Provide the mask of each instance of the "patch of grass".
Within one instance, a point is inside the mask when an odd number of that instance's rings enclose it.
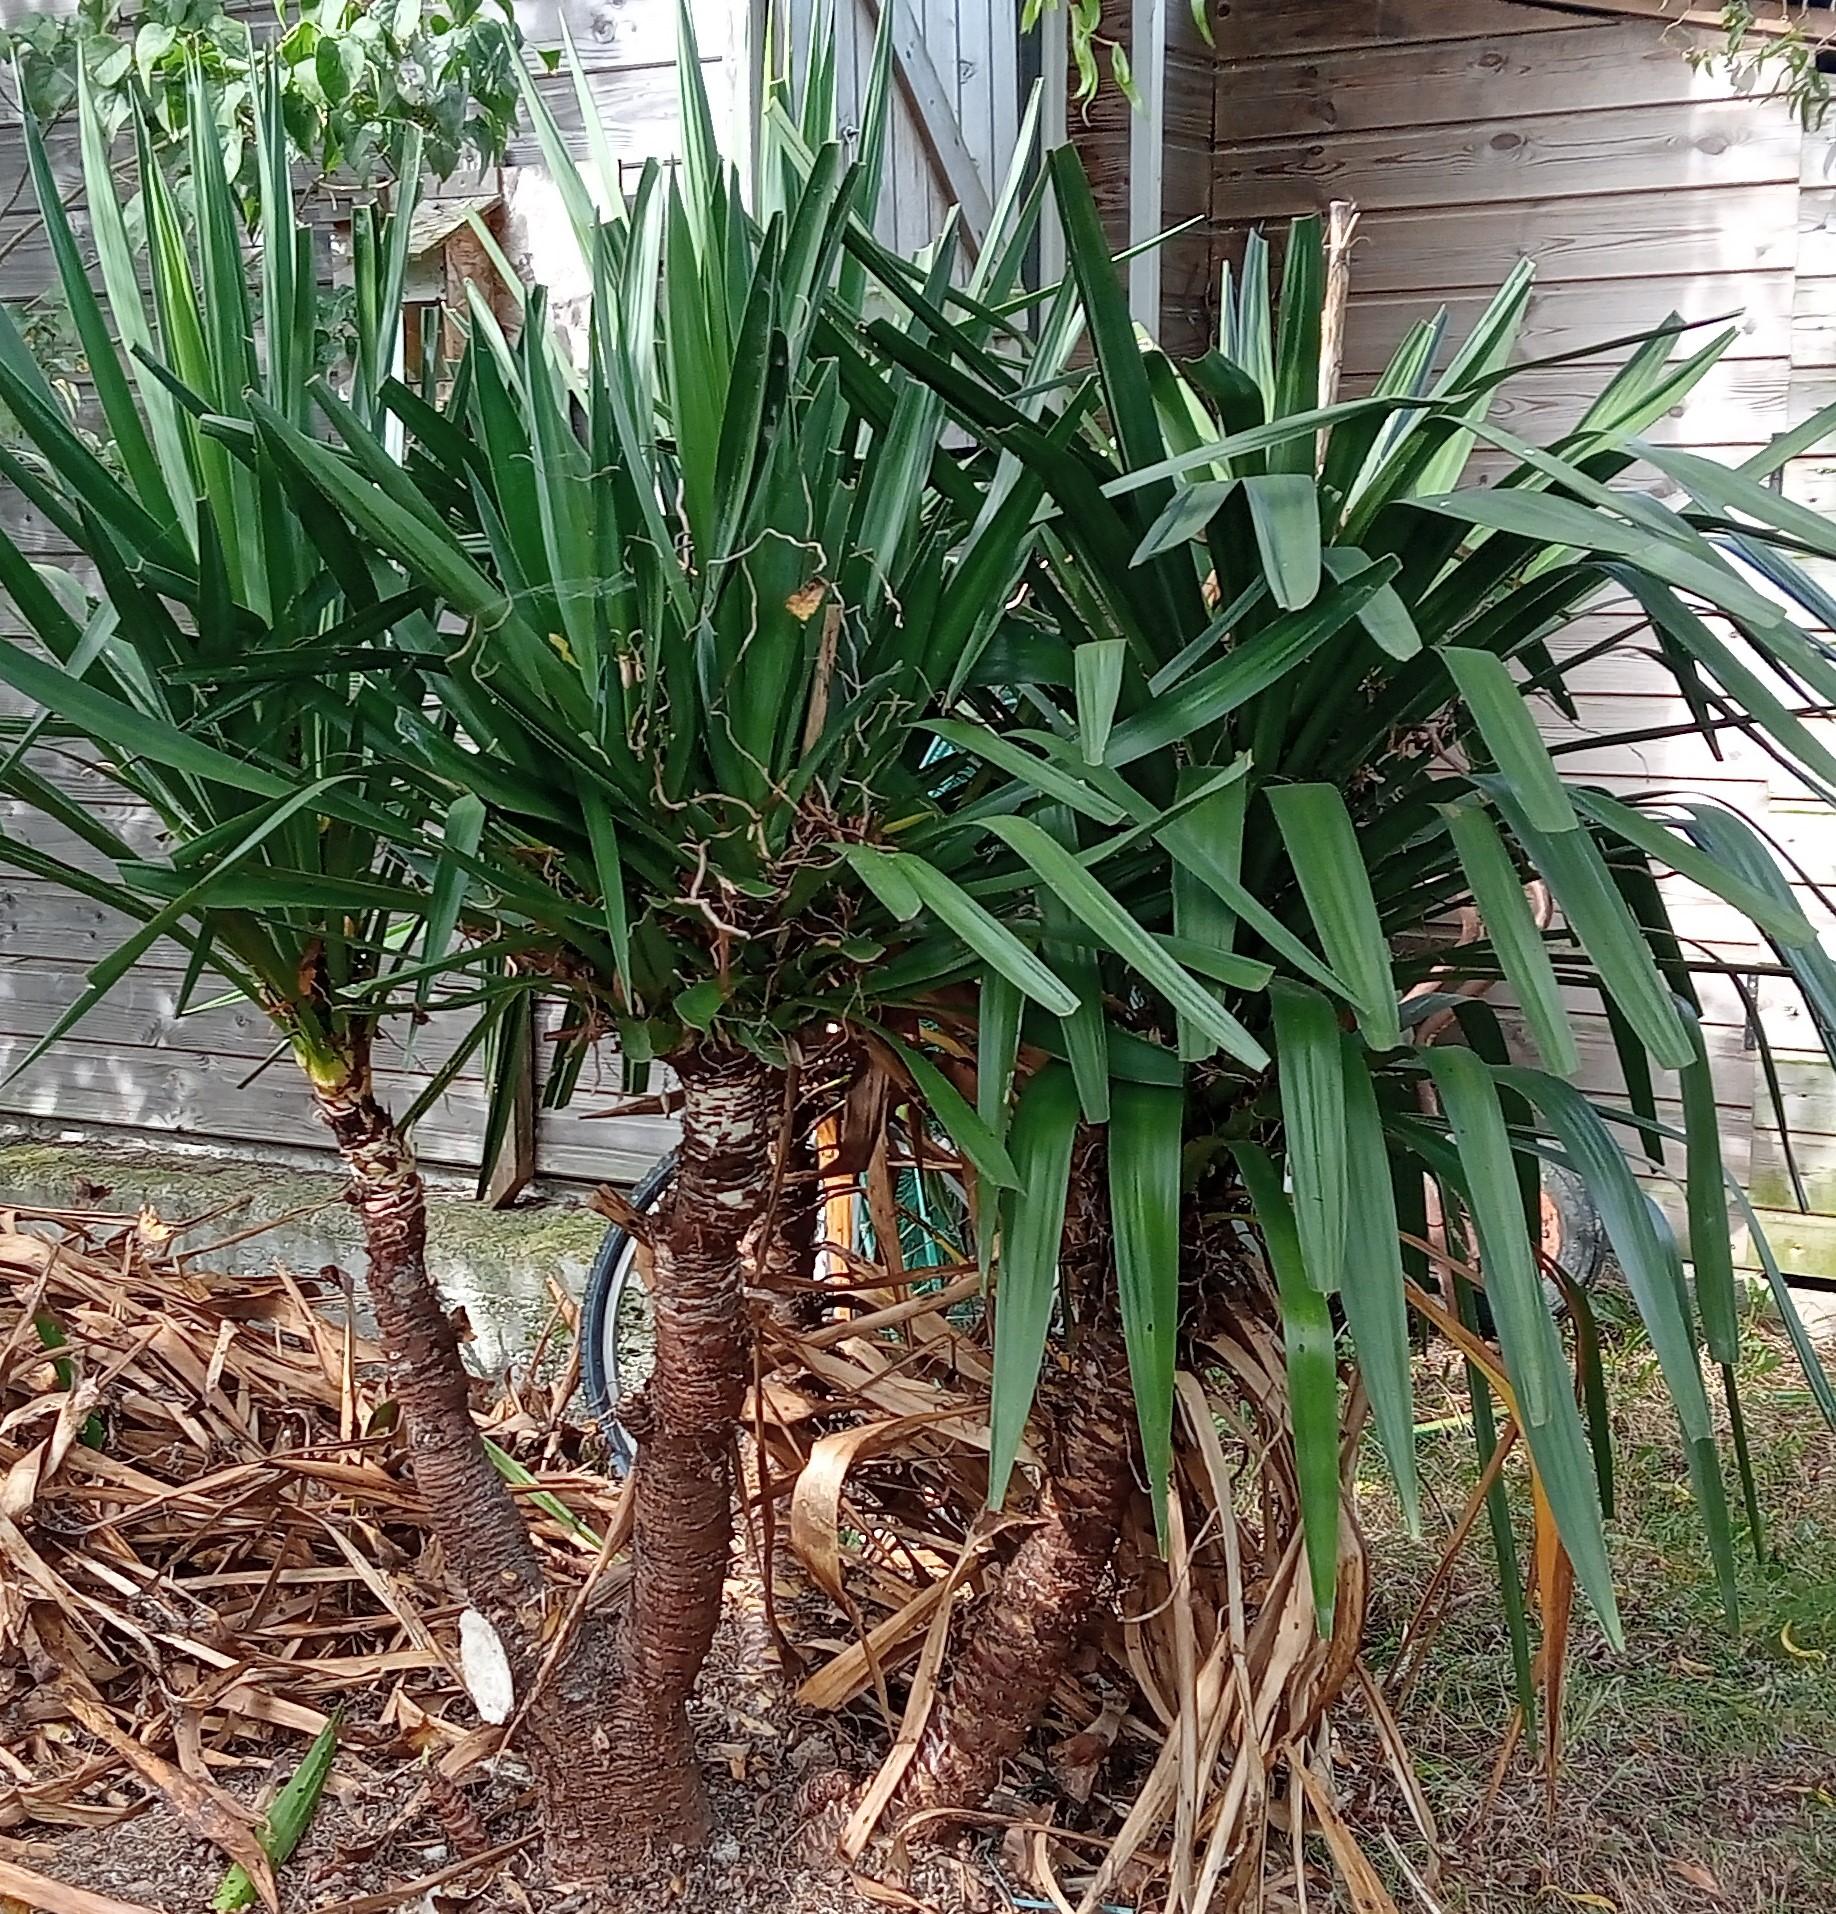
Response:
[[[1489,1817],[1475,1822],[1515,1701],[1489,1541],[1482,1522],[1456,1572],[1447,1617],[1398,1713],[1451,1857],[1433,1893],[1449,1914],[1517,1914],[1575,1906],[1625,1914],[1737,1908],[1759,1914],[1823,1914],[1836,1904],[1836,1440],[1820,1420],[1780,1334],[1756,1318],[1747,1324],[1740,1380],[1767,1538],[1763,1562],[1740,1533],[1738,1629],[1725,1619],[1685,1471],[1676,1425],[1650,1349],[1611,1290],[1601,1297],[1618,1488],[1612,1540],[1628,1640],[1624,1655],[1611,1652],[1591,1615],[1577,1615],[1563,1725],[1565,1756],[1553,1809],[1529,1751],[1517,1752]],[[1387,1669],[1415,1598],[1476,1478],[1462,1380],[1452,1365],[1423,1378],[1421,1459],[1433,1517],[1420,1544],[1406,1537],[1387,1483],[1372,1466],[1361,1485],[1360,1508],[1374,1551],[1371,1665]],[[1394,1796],[1378,1785],[1363,1794],[1370,1821],[1397,1824]],[[1528,1500],[1520,1460],[1506,1470],[1520,1519]],[[1728,1497],[1739,1503],[1729,1452]]]

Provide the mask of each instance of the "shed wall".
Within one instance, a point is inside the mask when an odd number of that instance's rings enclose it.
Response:
[[[1533,260],[1538,274],[1518,357],[1540,360],[1661,323],[1670,313],[1737,326],[1728,356],[1653,436],[1737,460],[1836,396],[1836,183],[1830,134],[1807,135],[1781,103],[1738,97],[1722,67],[1692,68],[1682,30],[1504,0],[1231,0],[1220,22],[1211,231],[1215,261],[1235,257],[1248,230],[1349,197],[1361,210],[1345,350],[1348,391],[1371,382],[1411,321],[1447,304],[1455,341],[1520,256]],[[1705,1011],[1730,1170],[1749,1180],[1789,1268],[1836,1274],[1836,1081],[1788,992],[1753,975],[1815,1215],[1789,1215],[1777,1129],[1739,992],[1727,978],[1705,979]],[[1576,751],[1564,768],[1622,791],[1672,788],[1729,802],[1782,838],[1818,877],[1834,874],[1836,833],[1829,810],[1753,745],[1728,743],[1719,760],[1693,735],[1611,753]],[[1667,673],[1621,651],[1579,677],[1580,726],[1552,721],[1552,736],[1688,723]],[[1576,420],[1624,349],[1588,361],[1533,370],[1506,388],[1494,416],[1519,434],[1546,441]],[[1772,958],[1742,921],[1704,892],[1670,881],[1679,931],[1722,960],[1758,973]],[[1581,996],[1571,1005],[1584,1042],[1584,1087],[1611,1093],[1621,1084],[1599,1004]],[[1804,460],[1786,475],[1792,491],[1823,503],[1836,498],[1836,462]],[[1576,652],[1611,629],[1605,614],[1581,620],[1556,646]],[[1660,1080],[1660,1116],[1679,1117],[1674,1082]],[[1503,463],[1481,452],[1476,476]]]

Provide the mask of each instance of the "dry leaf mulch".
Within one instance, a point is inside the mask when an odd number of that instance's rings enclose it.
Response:
[[[41,1876],[41,1864],[206,1906],[228,1862],[241,1861],[269,1899],[276,1892],[254,1832],[258,1804],[333,1716],[340,1749],[318,1839],[318,1894],[290,1878],[289,1906],[427,1906],[440,1881],[399,1892],[409,1878],[447,1873],[457,1892],[488,1874],[480,1857],[529,1839],[510,1764],[492,1764],[500,1731],[473,1726],[457,1675],[457,1608],[402,1465],[377,1350],[357,1331],[342,1275],[212,1278],[178,1249],[178,1235],[150,1214],[124,1229],[65,1217],[56,1227],[0,1211],[0,1905],[101,1914],[111,1901]],[[556,1579],[579,1582],[616,1510],[618,1485],[584,1463],[582,1433],[563,1418],[573,1380],[563,1372],[546,1391],[511,1392],[491,1408],[492,1438],[534,1473],[521,1492]]]

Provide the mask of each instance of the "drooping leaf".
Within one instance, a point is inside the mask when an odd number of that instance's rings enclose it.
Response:
[[[1303,1264],[1309,1283],[1326,1295],[1338,1291],[1346,1255],[1349,1188],[1346,1093],[1338,1023],[1329,1001],[1313,989],[1278,978],[1270,986],[1281,1104],[1287,1143],[1287,1175],[1292,1194]]]
[[[1179,1234],[1182,1149],[1186,1098],[1182,1088],[1118,1082],[1113,1088],[1108,1139],[1110,1209],[1115,1238],[1117,1288],[1147,1478],[1161,1547],[1165,1548],[1174,1382],[1177,1359],[1180,1271]]]
[[[1302,1519],[1317,1625],[1322,1639],[1331,1637],[1337,1588],[1340,1505],[1338,1386],[1330,1310],[1326,1297],[1307,1280],[1292,1210],[1274,1165],[1258,1144],[1238,1143],[1233,1152],[1261,1230],[1278,1288],[1287,1360],[1287,1403],[1296,1452]]]
[[[1017,1183],[1004,1199],[1000,1259],[995,1298],[995,1328],[990,1408],[990,1467],[988,1505],[995,1510],[1003,1505],[1036,1389],[1054,1303],[1074,1144],[1080,1116],[1076,1087],[1067,1068],[1050,1063],[1031,1078],[1020,1094],[1007,1142]]]
[[[1422,1054],[1454,1135],[1478,1239],[1486,1289],[1532,1458],[1580,1581],[1610,1638],[1622,1638],[1594,1473],[1558,1337],[1525,1228],[1510,1140],[1490,1070],[1475,1054],[1462,1048],[1432,1047]]]
[[[1351,816],[1339,791],[1324,783],[1272,786],[1267,795],[1330,966],[1351,990],[1361,1029],[1374,1050],[1389,1050],[1401,1045],[1402,1036],[1389,950]]]

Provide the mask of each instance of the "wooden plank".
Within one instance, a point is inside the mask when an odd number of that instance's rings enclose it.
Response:
[[[267,1057],[275,1049],[276,1032],[267,1015],[242,998],[216,1003],[229,988],[221,980],[207,977],[192,998],[194,1009],[182,1017],[176,1014],[183,973],[137,966],[77,1025],[75,1034],[86,1041],[110,1044],[124,1050],[207,1054],[240,1061],[246,1067]],[[0,966],[0,1033],[27,1039],[42,1036],[80,995],[86,979],[74,963],[43,962]],[[471,1026],[468,1013],[434,1015],[412,1031],[413,1059],[402,1063],[402,1052],[412,1033],[405,1021],[385,1028],[378,1045],[379,1061],[397,1060],[399,1073],[422,1082],[443,1064]]]
[[[1759,1211],[1769,1240],[1788,1272],[1796,1273],[1805,1265],[1788,1260],[1781,1248],[1791,1240],[1789,1231],[1801,1225],[1779,1133],[1762,1088],[1753,1131],[1748,1190]],[[1836,1137],[1806,1133],[1792,1135],[1792,1151],[1812,1216],[1836,1217]],[[1817,1273],[1836,1274],[1835,1261],[1822,1267]]]
[[[973,243],[986,234],[993,209],[989,189],[963,137],[954,90],[947,87],[934,62],[923,31],[908,9],[896,6],[892,18],[892,51],[899,84],[926,152],[941,175],[952,201],[961,209],[964,228]],[[877,25],[881,0],[861,0]]]
[[[1564,282],[1790,269],[1798,258],[1797,188],[1786,181],[1753,187],[1601,195],[1579,205],[1522,200],[1493,205],[1452,206],[1437,212],[1363,212],[1353,285],[1357,294],[1416,291],[1432,302],[1457,289],[1497,286],[1521,257],[1533,260],[1543,281]],[[1259,220],[1276,224],[1280,216],[1269,207],[1241,207],[1227,217],[1219,206],[1216,237],[1223,257],[1239,257],[1244,234]]]
[[[72,1041],[61,1045],[25,1078],[0,1088],[0,1116],[55,1123],[62,1129],[123,1129],[138,1136],[171,1135],[197,1140],[311,1149],[330,1148],[311,1111],[304,1083],[294,1071],[271,1071],[247,1087],[237,1087],[247,1068],[244,1060],[193,1054],[134,1060],[130,1070],[109,1046]],[[475,1160],[478,1119],[449,1098],[448,1107],[434,1111],[417,1139],[421,1153],[433,1162],[471,1166]],[[27,1047],[21,1039],[0,1036],[0,1071],[19,1061]]]
[[[1836,1075],[1820,1052],[1775,1056],[1781,1082],[1784,1112],[1795,1144],[1800,1137],[1836,1138]],[[1763,1099],[1756,1107],[1763,1114],[1768,1107]]]
[[[1686,320],[1718,322],[1684,341],[1684,350],[1706,342],[1727,323],[1737,331],[1728,358],[1788,357],[1799,364],[1794,276],[1786,269],[1608,281],[1539,283],[1532,291],[1515,356],[1531,359],[1576,351],[1664,324],[1673,312]],[[1380,372],[1411,326],[1432,316],[1441,304],[1448,309],[1448,335],[1438,363],[1445,364],[1489,303],[1491,290],[1461,291],[1441,301],[1417,292],[1360,295],[1361,268],[1366,255],[1362,242],[1353,248],[1353,293],[1348,314],[1346,362],[1348,373]],[[1836,347],[1836,298],[1826,328]]]
[[[1216,134],[1222,144],[1509,118],[1548,112],[1570,103],[1576,111],[1732,99],[1737,91],[1724,66],[1691,68],[1677,42],[1636,26],[1607,28],[1563,22],[1563,31],[1506,33],[1418,45],[1369,47],[1283,59],[1256,59],[1231,70],[1229,83],[1218,88]]]
[[[1787,427],[1800,400],[1808,408],[1813,390],[1799,380],[1796,391],[1788,358],[1725,361],[1711,368],[1683,405],[1648,429],[1646,436],[1657,442],[1707,447],[1762,440]],[[1490,417],[1520,435],[1543,444],[1574,425],[1606,381],[1602,366],[1529,367],[1499,388]],[[1348,396],[1368,387],[1369,377],[1346,381]]]
[[[1137,324],[1152,329],[1160,322],[1162,262],[1159,250],[1150,244],[1163,228],[1167,140],[1164,122],[1165,78],[1166,0],[1131,0],[1130,60],[1141,107],[1131,117],[1127,145],[1129,170],[1127,237],[1130,248],[1143,248],[1127,264],[1128,305]]]
[[[1599,18],[1607,20],[1634,19],[1645,20],[1668,31],[1679,27],[1698,28],[1723,36],[1727,28],[1723,10],[1707,5],[1678,5],[1675,0],[1520,0],[1520,4],[1552,7],[1574,16]],[[1797,23],[1759,13],[1742,28],[1753,39],[1781,38],[1789,34]],[[1801,12],[1806,0],[1794,0]],[[1782,12],[1795,2],[1786,0]],[[1808,0],[1812,6],[1821,0]]]
[[[1723,756],[1718,763],[1699,734],[1613,746],[1626,776],[1644,778],[1654,788],[1686,788],[1694,781],[1718,784],[1730,781],[1767,785],[1775,761],[1737,727],[1718,734]],[[1607,762],[1605,743],[1599,750],[1572,748],[1591,738],[1607,739],[1690,724],[1689,706],[1679,697],[1615,695],[1604,697],[1584,692],[1576,698],[1578,722],[1572,722],[1550,708],[1542,729],[1552,744],[1560,746],[1560,762],[1565,775],[1582,778]],[[1810,719],[1807,727],[1827,744],[1836,741],[1836,724],[1828,719]]]
[[[284,1058],[250,1083],[248,1058],[211,1051],[160,1050],[125,1057],[117,1044],[71,1037],[17,1080],[0,1084],[0,1124],[9,1119],[271,1147],[329,1148],[314,1118],[301,1078]],[[674,1121],[650,1117],[595,1119],[588,1112],[606,1107],[616,1095],[616,1063],[608,1058],[598,1084],[588,1084],[574,1110],[539,1114],[536,1153],[543,1178],[629,1181],[654,1164],[676,1139]],[[476,1080],[459,1079],[434,1104],[414,1132],[417,1152],[430,1162],[475,1172],[485,1119],[485,1090]],[[402,1110],[417,1095],[425,1080],[384,1066],[376,1074],[385,1103]],[[0,1032],[0,1078],[22,1060],[31,1039]]]
[[[1209,219],[1211,206],[1210,143],[1192,144],[1170,135],[1166,145],[1162,205],[1163,228]],[[1129,182],[1125,148],[1114,164],[1090,172],[1093,195],[1117,246],[1125,245]],[[1079,148],[1090,162],[1090,151],[1080,139]]]
[[[1245,62],[1329,51],[1511,33],[1555,32],[1573,28],[1574,20],[1509,0],[1362,0],[1362,4],[1346,4],[1344,0],[1228,0],[1220,8],[1215,33],[1220,58],[1230,62]]]
[[[1273,218],[1320,210],[1333,198],[1350,198],[1368,212],[1579,198],[1631,192],[1670,195],[1694,188],[1796,183],[1799,164],[1799,130],[1787,111],[1745,101],[1710,102],[1681,115],[1669,106],[1575,113],[1557,113],[1319,139],[1219,147],[1213,201],[1220,216]],[[1564,215],[1572,225],[1586,217],[1570,207]]]
[[[1799,1216],[1787,1208],[1766,1208],[1754,1205],[1769,1248],[1778,1267],[1789,1278],[1828,1278],[1836,1274],[1836,1220],[1827,1215]],[[1827,1173],[1816,1186],[1818,1203],[1831,1200],[1827,1192],[1829,1180]]]

